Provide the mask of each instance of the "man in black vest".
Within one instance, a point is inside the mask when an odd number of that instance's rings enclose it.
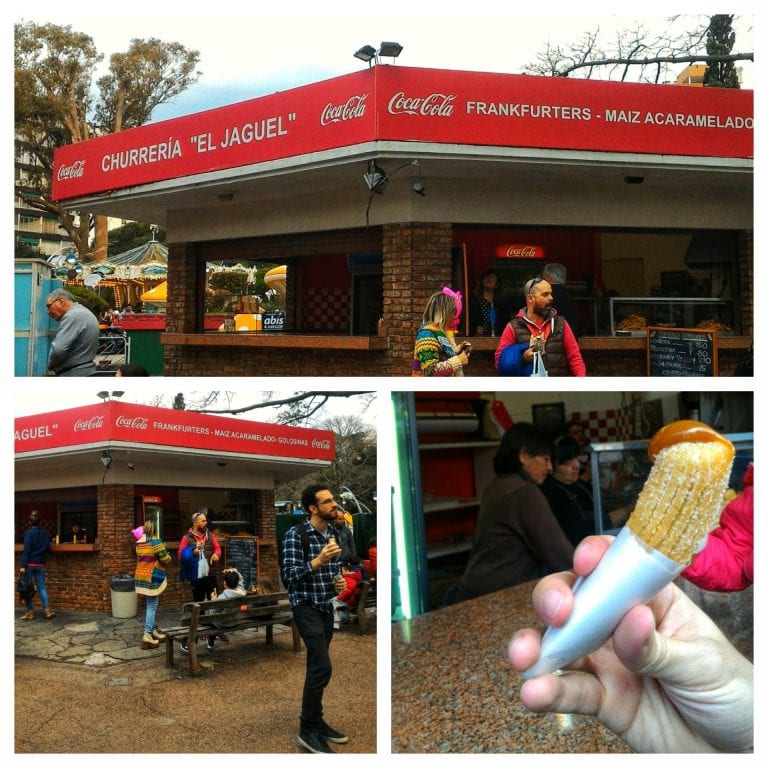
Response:
[[[530,376],[533,368],[534,355],[538,352],[548,375],[557,376],[586,376],[586,369],[575,336],[567,321],[554,310],[552,286],[540,276],[527,281],[523,288],[526,304],[506,326],[495,354],[495,366],[502,376]]]

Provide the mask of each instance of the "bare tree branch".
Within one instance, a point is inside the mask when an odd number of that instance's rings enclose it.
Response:
[[[302,419],[316,412],[329,398],[340,397],[346,398],[360,395],[371,394],[371,391],[336,392],[337,391],[311,391],[300,393],[296,395],[278,400],[267,400],[262,402],[236,408],[222,409],[209,409],[205,408],[193,409],[199,413],[222,414],[232,414],[234,415],[251,411],[256,409],[268,407],[273,407],[295,403],[319,397],[323,399],[319,405],[311,406],[311,412],[302,414]]]

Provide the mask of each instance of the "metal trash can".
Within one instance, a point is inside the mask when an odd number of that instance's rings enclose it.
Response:
[[[135,588],[134,576],[131,574],[119,574],[110,578],[112,612],[113,618],[131,618],[137,616],[137,595]]]

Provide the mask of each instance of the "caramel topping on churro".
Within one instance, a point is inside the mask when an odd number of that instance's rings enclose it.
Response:
[[[697,421],[689,420],[681,420],[670,423],[656,432],[649,444],[648,454],[651,461],[655,461],[656,457],[661,450],[674,444],[681,443],[719,442],[730,450],[731,460],[735,454],[735,450],[732,444],[724,436],[705,424]]]
[[[647,545],[680,564],[688,564],[708,532],[715,526],[719,518],[735,452],[733,445],[721,435],[706,425],[693,421],[677,421],[661,429],[650,442],[649,455],[655,462],[640,494],[635,508],[626,525]]]

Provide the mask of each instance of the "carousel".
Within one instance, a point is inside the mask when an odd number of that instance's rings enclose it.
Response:
[[[67,287],[81,285],[92,289],[112,307],[119,310],[129,307],[135,311],[143,303],[142,296],[164,282],[167,276],[168,247],[154,240],[154,231],[152,239],[142,245],[100,261],[89,261],[86,257],[81,260],[71,248],[56,253],[47,259],[54,271],[54,275],[62,279]]]

